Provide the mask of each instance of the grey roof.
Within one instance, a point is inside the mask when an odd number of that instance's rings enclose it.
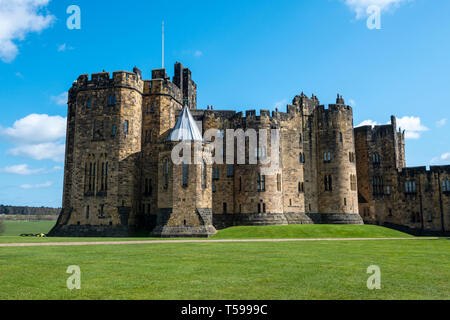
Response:
[[[187,106],[185,106],[182,111],[177,121],[168,138],[169,141],[203,141],[202,135],[198,127]]]

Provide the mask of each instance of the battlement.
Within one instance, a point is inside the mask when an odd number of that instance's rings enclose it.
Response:
[[[141,79],[141,74],[139,69],[135,68],[135,72],[122,71],[118,71],[114,72],[112,78],[110,77],[110,73],[108,72],[93,73],[89,79],[89,74],[84,74],[79,76],[77,80],[72,84],[72,90],[90,90],[103,89],[117,87],[124,87],[137,90],[142,93],[143,89],[143,82]]]
[[[412,176],[424,174],[441,173],[443,173],[450,174],[450,165],[443,165],[441,166],[430,166],[428,169],[426,166],[410,167],[403,168],[401,172],[400,171],[400,176]]]

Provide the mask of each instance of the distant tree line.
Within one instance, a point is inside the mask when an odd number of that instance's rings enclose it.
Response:
[[[0,216],[1,214],[8,215],[33,215],[37,216],[50,215],[58,215],[62,209],[58,208],[38,207],[26,207],[12,206],[8,206],[0,205]]]

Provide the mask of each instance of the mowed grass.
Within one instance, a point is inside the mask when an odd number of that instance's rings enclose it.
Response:
[[[204,299],[403,299],[450,299],[450,241],[446,240],[411,240],[338,241],[316,241],[272,243],[202,243],[134,245],[0,248],[0,299]],[[68,290],[65,283],[70,275],[65,272],[70,265],[78,265],[81,269],[81,290]],[[381,268],[381,290],[368,290],[366,285],[368,277],[367,268],[374,264]]]
[[[408,238],[413,236],[398,231],[378,226],[368,225],[290,225],[288,226],[264,226],[258,227],[246,226],[234,227],[219,231],[212,239],[300,239],[323,238]]]
[[[323,238],[408,238],[413,236],[394,230],[378,226],[366,225],[291,225],[289,226],[271,226],[251,227],[253,226],[233,227],[220,231],[210,239],[216,240],[229,239],[300,239]],[[51,237],[47,238],[23,237],[17,236],[23,233],[47,233],[53,226],[55,222],[50,221],[34,222],[26,222],[24,221],[16,222],[6,221],[6,232],[4,236],[0,236],[0,243],[32,243],[55,242],[70,242],[119,241],[153,240],[147,237],[119,238],[55,238]]]

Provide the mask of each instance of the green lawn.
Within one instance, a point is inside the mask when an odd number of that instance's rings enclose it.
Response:
[[[0,248],[0,299],[450,299],[450,240],[383,240],[379,241],[346,241],[332,242],[326,241],[267,243],[200,243],[143,245]],[[81,290],[69,291],[66,287],[66,268],[71,265],[78,265],[81,269]],[[371,291],[367,289],[366,282],[369,276],[366,272],[369,265],[378,265],[381,269],[381,290]]]
[[[212,239],[216,240],[225,239],[274,239],[272,238],[285,239],[318,238],[397,238],[401,237],[407,238],[412,236],[401,232],[386,228],[377,226],[365,225],[356,226],[352,225],[293,225],[289,226],[273,226],[251,227],[234,227],[219,231]],[[48,238],[18,237],[23,233],[47,233],[53,226],[55,222],[51,221],[31,222],[18,221],[20,222],[6,221],[6,232],[4,236],[0,236],[0,243],[11,243],[50,242],[66,242],[89,241],[122,241],[149,240],[152,239],[143,237],[137,238]]]
[[[245,226],[229,228],[218,232],[219,233],[212,238],[215,239],[275,239],[332,238],[394,238],[403,237],[407,238],[412,236],[398,231],[382,227],[370,225],[291,225],[289,226],[271,226],[251,227]]]

